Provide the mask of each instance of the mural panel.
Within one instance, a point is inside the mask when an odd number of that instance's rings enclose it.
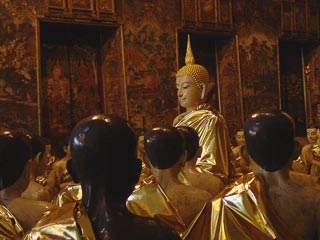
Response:
[[[171,125],[176,112],[177,100],[175,90],[176,55],[175,46],[176,42],[175,35],[175,26],[176,19],[179,13],[178,6],[179,1],[126,1],[124,9],[125,14],[124,37],[125,51],[126,75],[128,87],[128,94],[129,116],[130,120],[138,126],[144,129],[160,124],[165,125]],[[146,102],[150,102],[150,108],[145,105]],[[135,11],[130,11],[130,9],[135,9]],[[152,109],[156,109],[155,113]]]
[[[298,46],[291,46],[288,44],[280,44],[280,79],[281,99],[281,103],[282,109],[290,114],[293,118],[295,122],[296,132],[296,136],[305,136],[306,124],[309,124],[306,121],[305,102],[304,97],[303,74],[303,68],[302,63],[301,48]]]
[[[37,99],[36,62],[35,35],[35,26],[34,21],[35,9],[21,5],[12,1],[0,1],[0,8],[0,72],[0,130],[17,130],[31,133],[37,130]]]
[[[281,6],[279,1],[269,1],[262,5],[259,1],[249,0],[245,0],[240,2],[235,2],[235,18],[237,22],[237,31],[239,35],[240,74],[241,73],[244,114],[245,119],[250,114],[260,109],[273,109],[279,107],[278,72],[278,63],[277,36],[279,33],[279,24],[281,21],[281,16],[280,12]]]
[[[218,57],[218,68],[219,76],[221,107],[221,111],[227,123],[229,129],[230,139],[233,139],[233,133],[238,129],[243,127],[242,98],[240,86],[239,72],[238,65],[236,39],[234,38],[228,39],[217,41]]]
[[[97,58],[96,49],[88,46],[75,45],[70,47],[61,45],[57,46],[48,44],[42,44],[42,93],[43,115],[43,132],[45,136],[55,141],[56,145],[63,144],[63,141],[68,137],[76,123],[85,117],[101,112],[101,99],[99,93],[99,82],[97,76]]]
[[[123,68],[122,41],[123,43],[122,34],[122,29],[120,28],[115,31],[102,47],[102,55],[103,59],[102,66],[102,74],[104,85],[104,89],[103,89],[105,97],[104,107],[104,111],[107,113],[116,115],[127,119],[128,117],[127,111],[128,113],[126,98],[127,98],[125,89],[124,72]]]
[[[316,122],[314,123],[320,124],[320,118],[317,118],[317,112],[319,112],[320,108],[320,97],[320,47],[318,47],[312,52],[310,60],[307,64],[311,65],[310,66],[309,80],[310,86],[311,105],[312,119]],[[319,109],[318,111],[317,111],[318,107]]]

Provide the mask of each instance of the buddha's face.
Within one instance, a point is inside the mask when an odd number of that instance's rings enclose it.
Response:
[[[317,140],[317,129],[315,128],[307,128],[307,138],[309,142],[310,143],[312,144],[316,142]]]
[[[183,75],[185,76],[180,76],[176,77],[176,82],[177,94],[179,101],[180,105],[185,108],[186,108],[187,111],[190,111],[194,109],[203,102],[203,96],[202,92],[196,84],[192,77],[188,75]]]
[[[236,139],[238,146],[244,146],[245,144],[244,131],[237,131],[236,134]]]

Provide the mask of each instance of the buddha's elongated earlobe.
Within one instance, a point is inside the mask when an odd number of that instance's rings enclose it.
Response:
[[[201,83],[200,86],[201,94],[201,98],[202,100],[205,99],[206,95],[206,85],[203,83]]]

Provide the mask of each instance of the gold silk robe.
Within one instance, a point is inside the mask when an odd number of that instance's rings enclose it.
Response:
[[[173,204],[165,193],[159,185],[153,181],[145,184],[140,188],[132,193],[129,197],[126,204],[129,211],[134,214],[139,216],[156,218],[170,228],[174,230],[179,234],[180,234],[184,231],[186,227],[184,222],[177,208]]]
[[[23,240],[37,240],[41,239],[52,240],[62,239],[77,240],[94,240],[96,239],[89,219],[82,204],[79,202],[74,202],[66,204],[60,208],[47,214],[43,216],[33,228],[24,236]]]
[[[202,146],[202,152],[201,157],[196,161],[196,166],[199,171],[217,175],[225,181],[229,175],[229,157],[231,153],[231,146],[229,138],[228,131],[225,121],[222,115],[214,110],[209,104],[204,104],[197,107],[197,109],[189,112],[180,114],[176,119],[174,126],[188,126],[194,128],[198,133],[200,146]]]
[[[320,146],[316,143],[314,144],[313,144],[311,149],[313,160],[320,163]],[[311,164],[310,174],[316,176],[320,176],[320,166],[313,164]]]
[[[23,229],[20,225],[16,219],[9,210],[5,207],[1,205],[0,206],[0,240],[17,240],[22,238],[23,236]]]
[[[76,183],[71,182],[66,186],[58,193],[57,197],[54,202],[58,207],[62,207],[64,205],[68,203],[73,202],[81,201],[82,197],[82,189],[80,184],[76,184]]]
[[[197,215],[184,234],[183,239],[188,240],[269,240],[273,239],[282,240],[298,240],[297,236],[293,236],[292,232],[279,218],[272,208],[268,205],[268,201],[264,193],[264,189],[262,181],[256,177],[252,172],[240,178],[234,183],[229,185],[216,197],[205,205],[201,212]]]

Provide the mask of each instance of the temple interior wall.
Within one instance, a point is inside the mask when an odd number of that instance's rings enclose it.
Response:
[[[236,129],[242,127],[243,122],[248,115],[260,109],[280,108],[290,113],[296,122],[298,129],[297,133],[303,136],[305,127],[312,121],[316,122],[317,105],[320,113],[320,88],[319,1],[283,1],[277,0],[265,1],[243,0],[232,1],[222,0],[201,1],[177,0],[147,0],[115,1],[83,0],[79,1],[59,0],[0,0],[0,130],[17,130],[56,138],[60,141],[68,134],[76,122],[87,115],[100,112],[112,113],[129,119],[140,132],[156,126],[171,125],[173,119],[180,111],[176,95],[175,72],[183,65],[187,33],[191,33],[191,40],[196,62],[207,67],[214,85],[213,91],[209,101],[224,115],[231,133]],[[66,85],[59,84],[67,81]]]

